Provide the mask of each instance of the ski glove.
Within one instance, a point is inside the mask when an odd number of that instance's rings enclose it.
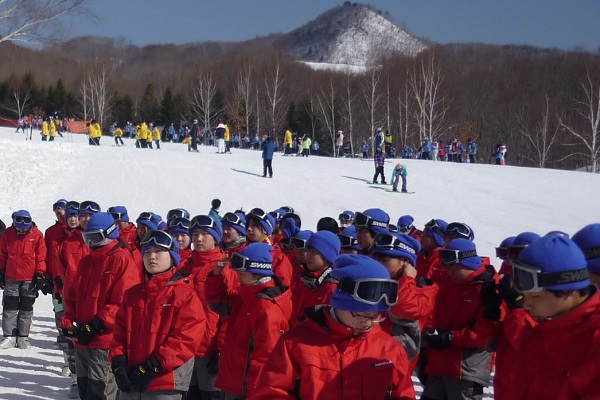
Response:
[[[41,290],[44,295],[53,294],[54,290],[54,284],[52,279],[45,277],[44,278],[44,282],[41,288]]]
[[[36,294],[45,286],[46,282],[46,280],[42,273],[36,272],[28,288],[29,292],[35,292]]]
[[[218,350],[213,353],[213,354],[209,359],[206,365],[209,374],[213,375],[217,375],[218,371],[219,364],[220,358],[220,351]]]
[[[125,355],[119,355],[113,359],[111,366],[115,379],[117,385],[119,389],[123,392],[130,392],[134,387],[133,382],[129,379],[128,374],[128,365],[127,360]]]
[[[60,276],[56,276],[54,279],[54,288],[55,286],[58,290],[62,290],[64,288],[64,284],[61,277]]]
[[[65,337],[70,338],[75,338],[77,337],[76,330],[75,328],[71,326],[72,327],[62,328],[62,332]]]
[[[484,308],[483,313],[483,317],[489,320],[495,321],[499,321],[501,317],[501,312],[500,307],[502,303],[502,297],[497,289],[497,286],[494,280],[490,280],[483,285],[480,294],[480,299]]]
[[[0,289],[4,289],[6,282],[5,272],[3,271],[1,272],[0,273]]]
[[[129,369],[128,376],[134,387],[134,391],[139,392],[145,392],[152,380],[156,375],[162,371],[162,368],[158,359],[155,355],[152,355],[143,363],[137,366],[133,367]]]
[[[76,334],[78,341],[78,343],[85,346],[91,342],[98,334],[104,332],[105,328],[103,324],[97,315],[91,322],[84,324],[78,325],[76,329]]]
[[[513,287],[511,283],[511,278],[508,276],[504,276],[500,281],[498,288],[499,293],[506,303],[509,309],[515,309],[523,307],[523,295],[515,289]]]
[[[441,349],[446,348],[451,346],[451,334],[449,330],[428,329],[423,332],[423,338],[427,343],[430,348],[437,349]]]

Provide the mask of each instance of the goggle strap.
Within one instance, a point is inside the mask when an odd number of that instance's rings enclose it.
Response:
[[[541,273],[541,272],[537,274],[539,287],[545,287],[564,284],[579,282],[583,281],[589,278],[588,270],[585,268],[580,270],[558,272],[552,273]]]
[[[586,248],[588,249],[582,249],[583,252],[586,260],[592,260],[590,259],[600,258],[600,246],[596,246],[598,247]]]

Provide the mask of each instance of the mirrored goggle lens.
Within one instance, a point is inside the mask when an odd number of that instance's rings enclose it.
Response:
[[[353,217],[350,215],[349,214],[341,213],[340,215],[339,213],[338,219],[341,221],[347,222],[352,221]]]
[[[292,250],[291,239],[285,239],[285,238],[280,241],[280,245],[283,250],[287,252],[291,251]]]
[[[516,263],[512,263],[513,270],[513,274],[512,278],[516,289],[522,292],[528,292],[541,291],[543,288],[538,288],[537,281],[537,273],[539,272],[533,269],[522,266]]]
[[[470,240],[472,232],[471,229],[463,224],[459,223],[450,223],[444,231],[445,236],[458,236]]]
[[[79,211],[81,212],[85,211],[89,211],[95,213],[100,212],[100,207],[97,203],[90,201],[85,201],[81,203],[80,202]]]
[[[269,213],[276,221],[279,221],[283,216],[284,215],[280,213],[275,211],[273,211]]]
[[[79,202],[74,201],[70,201],[66,203],[66,208],[69,209],[74,209],[79,210],[80,204]]]
[[[53,204],[53,211],[56,211],[60,209],[66,209],[67,205],[67,202],[63,201],[59,201]]]
[[[171,219],[169,223],[169,228],[172,229],[176,227],[180,227],[184,229],[189,230],[191,226],[191,222],[189,219],[182,217],[176,217],[172,219]]]
[[[280,207],[280,209],[285,211],[285,213],[294,213],[294,208],[290,206],[284,206]]]
[[[244,224],[239,216],[233,213],[226,213],[223,217],[223,221],[221,222],[227,222],[231,224],[238,225],[245,228]]]
[[[28,216],[24,216],[18,215],[13,217],[13,221],[17,223],[19,223],[28,224],[32,222],[32,218]]]
[[[399,241],[393,235],[385,234],[377,234],[374,239],[373,242],[373,247],[378,248],[386,249],[390,249],[394,248]]]
[[[354,223],[356,227],[368,227],[371,220],[371,218],[363,213],[357,212],[355,215]]]
[[[507,247],[507,255],[509,260],[518,260],[520,253],[524,250],[526,246],[522,246],[519,245],[515,246],[511,246]]]
[[[440,229],[438,225],[436,220],[434,219],[431,220],[425,224],[425,228],[432,230],[440,230]]]
[[[477,252],[475,250],[471,251],[460,252],[457,250],[443,249],[439,252],[442,263],[447,264],[453,264],[458,263],[462,260],[468,258],[477,256]]]
[[[210,217],[206,215],[197,215],[199,216],[195,216],[191,221],[191,222],[190,230],[211,228],[216,229],[214,220]]]
[[[237,253],[233,253],[231,258],[231,262],[230,265],[231,269],[239,271],[243,271],[246,269],[246,265],[250,262],[249,261],[248,257],[243,256]]]
[[[94,246],[99,244],[106,238],[105,234],[103,230],[94,230],[90,231],[85,231],[82,233],[84,242],[90,246]]]
[[[142,212],[138,217],[136,221],[143,220],[152,221],[153,214],[149,212]]]
[[[496,250],[496,257],[504,260],[508,258],[508,252],[507,248],[502,247],[498,247],[494,250]]]
[[[155,245],[154,246],[168,250],[172,248],[174,243],[173,239],[169,234],[158,230],[154,230],[149,232],[143,239],[140,244],[143,246]]]
[[[390,306],[396,304],[398,292],[398,282],[388,279],[361,279],[354,281],[346,279],[342,279],[338,286],[338,290],[349,293],[351,293],[354,299],[363,303],[373,305],[380,303],[383,299]]]
[[[108,212],[110,213],[113,219],[117,220],[121,220],[125,214],[126,213],[121,213],[112,211]]]
[[[167,220],[171,220],[175,218],[185,218],[189,219],[190,217],[189,213],[186,211],[182,209],[171,209],[167,214]]]
[[[340,241],[342,249],[343,248],[350,248],[358,245],[357,239],[349,235],[342,234],[338,234],[338,237]]]
[[[302,239],[293,237],[292,239],[291,237],[291,244],[292,248],[302,250],[306,250],[307,246],[307,241]]]

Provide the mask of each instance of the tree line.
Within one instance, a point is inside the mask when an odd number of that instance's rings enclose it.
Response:
[[[190,124],[196,117],[206,128],[214,128],[218,119],[226,120],[232,131],[251,136],[255,133],[282,136],[287,128],[319,141],[324,152],[334,155],[335,137],[338,130],[344,131],[350,154],[357,153],[363,140],[370,140],[377,127],[389,131],[398,150],[404,145],[419,148],[426,138],[447,142],[456,136],[465,144],[468,137],[479,143],[479,160],[486,163],[499,142],[508,146],[508,163],[515,165],[560,168],[594,168],[600,157],[600,55],[578,50],[564,51],[523,46],[501,46],[477,44],[434,45],[414,58],[392,55],[373,54],[378,66],[358,73],[351,71],[317,71],[285,55],[277,45],[277,35],[268,38],[240,43],[203,43],[183,46],[156,45],[139,48],[119,39],[80,38],[42,50],[34,50],[9,43],[0,43],[0,58],[11,61],[0,64],[0,115],[11,118],[31,114],[98,120],[106,128],[115,121],[119,124],[144,120],[164,124]]]

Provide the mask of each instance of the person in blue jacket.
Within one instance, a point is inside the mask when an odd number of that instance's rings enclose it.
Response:
[[[392,178],[393,192],[397,191],[397,189],[400,179],[402,180],[402,187],[401,191],[405,193],[408,191],[406,187],[407,183],[407,170],[406,165],[398,163],[395,167],[392,174]]]
[[[267,137],[265,141],[263,142],[261,147],[262,151],[263,167],[263,177],[267,177],[267,171],[271,179],[273,175],[272,164],[273,155],[275,150],[275,146],[272,141],[270,137]]]

